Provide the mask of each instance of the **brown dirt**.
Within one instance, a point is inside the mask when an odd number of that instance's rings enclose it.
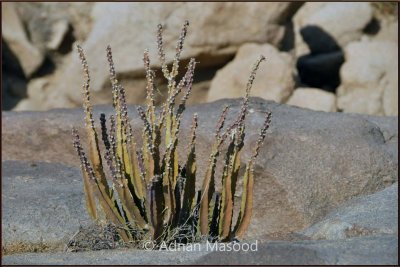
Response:
[[[32,253],[32,252],[36,253],[43,252],[47,252],[56,250],[60,248],[60,246],[50,246],[47,244],[42,243],[36,244],[18,242],[18,243],[9,244],[6,246],[2,246],[2,254],[4,255],[8,255],[20,253]]]
[[[358,225],[354,224],[352,228],[345,231],[345,234],[347,238],[363,236],[367,236],[372,235],[378,232],[374,229],[365,228]]]

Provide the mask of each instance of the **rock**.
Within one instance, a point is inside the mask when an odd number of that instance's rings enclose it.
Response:
[[[11,73],[5,73],[8,74],[3,76],[3,87],[4,89],[5,87],[9,94],[15,97],[19,98],[23,98],[27,97],[26,80],[18,76]]]
[[[303,234],[314,239],[342,239],[361,235],[382,234],[398,234],[398,183],[396,183],[381,191],[374,194],[358,198],[345,203],[338,208],[328,214],[323,220],[301,232]]]
[[[210,88],[211,82],[209,81],[201,81],[203,82],[195,83],[193,84],[192,91],[192,96],[187,100],[188,105],[206,103],[207,101],[207,94]]]
[[[44,56],[41,51],[31,44],[28,39],[22,23],[17,12],[15,7],[15,3],[5,3],[2,9],[3,24],[2,31],[2,36],[7,43],[11,51],[15,54],[19,61],[26,77],[28,77],[38,69],[44,60]]]
[[[243,96],[246,90],[246,85],[249,78],[252,67],[260,55],[265,55],[267,63],[263,63],[258,71],[257,75],[252,88],[252,95],[275,101],[280,103],[286,100],[290,95],[294,88],[294,82],[292,70],[293,68],[293,61],[291,57],[288,53],[280,52],[274,47],[268,44],[258,45],[260,44],[246,44],[241,46],[233,61],[218,71],[211,83],[207,98],[208,102],[228,97],[233,98],[237,98]]]
[[[43,108],[41,104],[42,103],[46,100],[48,94],[48,90],[49,78],[45,77],[43,78],[38,78],[30,80],[27,91],[28,98],[24,99],[18,103],[14,109],[15,111],[30,110],[43,110]]]
[[[2,109],[5,110],[10,110],[14,108],[18,103],[21,99],[22,98],[17,97],[11,90],[15,88],[14,85],[12,85],[9,83],[12,78],[11,79],[5,75],[4,76],[4,71],[3,74],[3,86],[2,97],[3,95],[2,102]],[[20,88],[23,88],[18,86],[18,90]]]
[[[336,112],[336,98],[335,94],[322,90],[315,88],[297,88],[286,103],[286,104],[299,107],[328,112]]]
[[[272,111],[273,119],[255,168],[254,215],[246,237],[266,240],[270,234],[288,233],[302,230],[317,222],[338,206],[354,197],[373,193],[386,187],[398,180],[398,122],[396,117],[382,118],[364,115],[317,112],[278,104],[253,97],[250,102],[250,112],[247,120],[245,145],[242,155],[242,162],[247,162],[258,137],[258,132],[267,110]],[[81,109],[55,110],[45,112],[3,112],[2,121],[2,160],[38,160],[63,163],[77,168],[79,163],[71,142],[71,129],[74,125],[81,134],[82,142],[86,146],[83,128],[83,113]],[[200,115],[196,149],[198,161],[198,174],[197,185],[200,186],[212,143],[215,124],[223,106],[227,104],[232,106],[228,124],[239,111],[240,100],[223,100],[212,103],[192,106],[188,107],[183,118],[181,130],[181,142],[178,148],[181,158],[187,153],[185,145],[188,141],[192,113],[196,112]],[[136,139],[140,140],[142,123],[137,115],[135,106],[128,106]],[[94,115],[98,127],[99,112],[112,114],[112,106],[95,106]],[[216,177],[220,177],[221,165],[218,166]],[[241,193],[240,180],[236,197]],[[218,178],[215,184],[220,185]]]
[[[298,60],[296,66],[302,83],[306,84],[311,87],[323,88],[327,90],[332,91],[340,84],[339,73],[340,68],[344,61],[343,51],[336,51],[336,52],[313,55],[314,54],[300,56]]]
[[[308,25],[300,29],[300,33],[303,40],[308,46],[310,51],[310,54],[315,55],[336,52],[342,50],[334,38],[328,33],[319,27],[314,25]]]
[[[57,50],[60,46],[64,38],[68,31],[70,26],[67,20],[60,20],[53,24],[52,29],[52,33],[49,40],[47,41],[46,46],[48,49],[53,50]]]
[[[155,66],[159,65],[158,58],[156,54],[156,31],[158,23],[164,23],[165,27],[164,36],[165,49],[168,62],[172,62],[175,52],[175,46],[179,36],[181,27],[188,14],[191,14],[190,19],[191,24],[181,59],[196,57],[200,62],[198,67],[203,68],[227,62],[242,44],[248,42],[279,42],[284,27],[280,26],[282,21],[286,21],[291,10],[298,3],[168,3],[149,4],[135,3],[96,3],[92,11],[91,16],[93,27],[89,35],[82,44],[86,52],[91,74],[92,87],[95,92],[108,91],[109,73],[105,50],[108,44],[112,45],[114,60],[117,72],[124,75],[124,80],[142,78],[144,74],[142,59],[144,49],[151,48],[151,58]],[[69,101],[71,106],[76,106],[81,97],[80,89],[82,81],[81,66],[77,54],[73,53],[66,61],[66,67],[56,73],[56,77],[52,83],[51,87],[57,89],[51,92],[51,98],[58,95]],[[46,108],[64,107],[55,101],[43,103]],[[239,22],[234,15],[252,14]],[[132,88],[132,92],[143,88]]]
[[[298,71],[301,82],[306,86],[311,87],[321,88],[335,93],[337,87],[340,85],[339,70],[344,61],[342,48],[349,42],[360,38],[366,25],[372,20],[372,9],[369,3],[306,3],[296,14],[293,19],[294,23],[295,41],[295,54],[298,59],[296,66]]]
[[[374,36],[372,38],[373,40],[380,41],[388,41],[398,43],[398,22],[397,20],[393,21],[389,20],[380,20],[381,24],[379,32]]]
[[[304,27],[311,26],[317,27],[332,37],[340,47],[344,47],[348,43],[352,41],[358,40],[361,36],[364,28],[372,18],[372,9],[369,3],[305,3],[293,17],[295,37],[295,50],[296,58],[309,53],[310,51],[300,34],[301,31]],[[324,39],[318,38],[310,38],[306,40],[312,42],[311,47],[318,47],[318,49],[324,49]]]
[[[371,35],[371,39],[375,40],[395,42],[398,43],[398,3],[372,3],[374,10],[374,16],[373,20],[369,23],[369,29],[372,29],[374,31],[368,31],[368,27],[364,30],[367,34]]]
[[[85,207],[81,174],[79,168],[74,168],[59,164],[40,163],[36,161],[25,162],[15,161],[3,161],[2,183],[3,187],[2,195],[3,199],[2,208],[2,250],[8,253],[18,253],[29,247],[41,246],[45,249],[61,249],[80,227],[91,223]]]
[[[2,103],[2,110],[10,110],[14,108],[19,101],[27,96],[27,80],[23,70],[18,59],[15,55],[10,49],[6,42],[2,39],[2,90],[3,94]]]
[[[235,251],[229,252],[214,252],[197,259],[194,264],[225,265],[287,265],[341,265],[354,264],[358,265],[377,264],[397,264],[398,258],[398,237],[393,235],[391,236],[368,237],[360,238],[354,238],[346,240],[328,241],[312,241],[286,242],[278,241],[261,244],[256,252]]]
[[[360,88],[352,88],[348,93],[343,93],[345,87],[338,87],[337,102],[338,109],[345,112],[349,112],[370,114],[379,115],[383,115],[382,106],[381,99],[382,101],[382,92],[378,89],[358,87]]]
[[[398,122],[397,122],[392,121],[384,119],[387,117],[377,116],[373,116],[362,114],[350,114],[353,116],[361,116],[360,118],[366,119],[367,120],[374,124],[379,126],[380,131],[381,131],[388,149],[387,152],[391,154],[394,158],[398,157],[398,148],[394,146],[397,145],[398,143],[398,132],[393,130],[395,129],[392,127],[398,127]],[[393,181],[389,182],[390,183]]]
[[[248,264],[257,265],[326,265],[348,264],[361,265],[396,265],[398,260],[398,237],[393,235],[372,237],[354,238],[346,240],[303,241],[299,242],[276,241],[265,243],[259,243],[256,251],[217,251],[210,245],[203,245],[195,250],[168,251],[136,250],[131,249],[107,250],[73,253],[28,253],[16,255],[5,255],[2,260],[2,264],[15,264],[19,265],[28,264],[44,264],[48,265],[61,264],[94,265],[121,264],[138,265],[149,264],[153,265],[166,264],[205,265],[203,264],[224,265]]]
[[[25,111],[34,110],[38,111],[41,110],[41,105],[36,103],[33,100],[29,99],[23,99],[19,101],[18,102],[13,109],[15,111]]]
[[[193,252],[179,251],[161,251],[125,249],[119,249],[117,250],[107,250],[84,252],[74,253],[76,252],[63,253],[28,253],[24,254],[3,256],[2,263],[5,264],[51,264],[83,264],[96,265],[100,264],[111,265],[163,265],[168,264],[172,265],[177,264],[188,264],[192,263],[200,257],[209,253],[206,250]]]
[[[397,77],[398,63],[397,59],[398,53],[398,45],[392,42],[363,40],[363,41],[351,43],[345,49],[345,62],[340,71],[340,75],[342,83],[337,92],[338,96],[338,108],[346,112],[353,112],[380,115],[396,116],[398,113],[398,75]]]
[[[54,42],[53,46],[57,46],[59,42],[57,49],[58,49],[64,39],[71,37],[80,41],[85,40],[89,34],[92,27],[92,23],[90,17],[90,13],[94,4],[89,2],[75,2],[70,3],[62,2],[45,2],[37,3],[21,2],[16,4],[16,7],[30,34],[32,43],[37,47],[46,51],[50,51],[49,56],[52,57],[55,55],[51,42]],[[70,26],[73,30],[72,36],[68,36]],[[70,52],[73,47],[69,47]]]
[[[386,87],[383,92],[383,102],[382,102],[384,114],[388,116],[398,116],[398,89],[399,91],[398,84],[398,74],[395,69],[390,69],[387,74],[388,85]],[[398,60],[397,63],[396,67],[398,68]]]

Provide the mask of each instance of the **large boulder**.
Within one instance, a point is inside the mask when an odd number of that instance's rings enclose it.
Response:
[[[379,115],[386,115],[393,116],[398,115],[398,46],[395,42],[367,40],[366,39],[359,42],[354,42],[345,47],[345,55],[346,61],[340,71],[341,79],[342,83],[337,92],[338,96],[338,108],[346,112],[352,112]]]
[[[398,182],[381,191],[374,194],[357,198],[345,203],[337,209],[331,212],[321,221],[303,231],[302,234],[315,239],[343,239],[356,236],[387,234],[398,235]]]
[[[284,29],[281,25],[299,4],[294,3],[158,3],[96,3],[91,12],[92,29],[82,45],[86,52],[92,78],[92,86],[95,94],[101,94],[109,90],[108,68],[105,50],[109,43],[113,49],[113,53],[117,72],[124,75],[124,80],[142,78],[144,75],[142,59],[144,50],[149,47],[155,67],[159,65],[155,48],[157,23],[165,24],[164,41],[168,62],[171,62],[175,53],[175,46],[179,36],[181,27],[185,19],[190,19],[191,24],[182,56],[183,61],[191,57],[195,57],[200,61],[199,68],[203,68],[224,63],[232,57],[241,44],[248,42],[266,43],[264,42],[278,43],[282,38]],[[65,98],[69,103],[68,107],[76,106],[81,96],[79,89],[82,82],[81,65],[77,55],[74,53],[66,58],[65,65],[55,75],[51,82],[49,94],[50,99],[57,98]],[[143,99],[133,97],[141,88],[128,88],[127,97],[132,99],[131,103],[142,103]],[[43,109],[62,107],[57,101],[49,101],[42,104]],[[252,14],[239,21],[235,18],[243,14]]]
[[[329,112],[336,112],[336,95],[332,93],[316,88],[297,88],[290,97],[286,104],[299,107],[306,108],[314,110]]]
[[[267,64],[261,64],[252,88],[252,95],[260,97],[269,100],[273,100],[279,103],[286,101],[294,89],[294,84],[293,71],[294,63],[290,54],[283,52],[279,52],[274,46],[267,44],[260,45],[258,44],[246,44],[241,46],[236,55],[234,60],[218,71],[211,83],[207,98],[208,102],[224,98],[228,95],[233,98],[242,97],[246,91],[246,86],[251,69],[257,59],[262,55],[266,56]]]
[[[259,245],[256,252],[243,250],[226,252],[227,251],[216,251],[206,255],[195,261],[195,264],[224,265],[353,265],[397,264],[398,260],[398,237],[394,235],[390,236],[384,236],[361,238],[355,238],[344,240],[326,241],[309,241],[287,242],[283,241],[267,242]]]
[[[328,48],[324,38],[315,38],[317,34],[314,34],[314,38],[307,38],[307,40],[303,40],[301,33],[302,29],[311,26],[316,27],[330,36],[340,47],[344,47],[348,43],[352,41],[357,40],[361,37],[362,31],[372,18],[373,13],[371,5],[368,3],[325,3],[311,2],[303,5],[295,15],[293,18],[295,38],[295,53],[297,57],[313,52],[313,48],[319,50]],[[306,37],[308,36],[306,32]]]
[[[8,254],[22,252],[29,250],[62,250],[69,240],[80,227],[89,225],[91,222],[85,208],[80,169],[54,163],[39,163],[16,161],[6,161],[2,163],[3,168],[2,177],[2,196],[3,200],[2,207],[2,250]]]
[[[218,251],[217,246],[203,244],[191,250],[183,249],[169,251],[117,250],[108,250],[84,252],[79,254],[62,252],[69,240],[73,238],[79,230],[84,229],[91,223],[86,213],[80,169],[57,163],[47,163],[32,161],[3,161],[3,191],[2,236],[3,264],[54,264],[58,263],[93,264],[105,264],[111,262],[115,264],[148,264],[183,263],[188,264],[199,263],[230,264],[234,263],[271,264],[394,264],[397,259],[397,226],[398,184],[396,183],[382,191],[347,202],[321,221],[302,232],[307,237],[331,240],[301,240],[291,239],[282,241],[282,236],[277,238],[281,241],[267,241],[261,237],[254,237],[257,241],[248,239],[241,242],[258,246],[256,251],[245,252],[246,247],[232,252]],[[29,252],[49,251],[45,253],[24,253]],[[259,225],[260,232],[264,229]],[[348,223],[351,227],[345,228]]]
[[[248,162],[266,111],[271,110],[273,115],[272,123],[255,168],[254,212],[251,225],[246,238],[268,239],[268,235],[302,230],[321,219],[329,212],[346,201],[356,196],[370,194],[389,186],[398,180],[398,123],[395,117],[379,117],[360,115],[318,112],[279,104],[257,98],[252,98],[247,122],[245,146],[242,155],[242,162]],[[2,127],[2,159],[58,162],[78,168],[79,162],[72,145],[71,136],[71,129],[74,125],[82,135],[83,144],[86,148],[83,126],[83,113],[81,109],[72,110],[55,110],[47,112],[3,112]],[[192,113],[197,112],[199,116],[199,124],[197,140],[198,176],[197,182],[199,187],[205,171],[212,143],[215,124],[221,110],[225,104],[231,105],[231,113],[227,121],[232,121],[234,114],[239,112],[240,102],[236,100],[222,100],[216,102],[188,107],[182,121],[181,144],[177,150],[183,158],[187,153],[185,145],[188,141]],[[135,105],[128,108],[136,138],[140,140],[142,123],[137,115]],[[94,110],[96,119],[100,113],[112,114],[112,106],[98,106]],[[241,195],[240,180],[236,197]],[[216,176],[220,177],[220,164]],[[220,184],[218,178],[216,184]]]
[[[7,255],[2,258],[2,263],[8,265],[12,265],[35,264],[39,265],[43,264],[54,265],[76,265],[135,265],[176,265],[181,264],[190,265],[194,263],[194,261],[209,253],[204,249],[201,251],[192,252],[180,251],[166,251],[150,250],[146,251],[137,249],[115,249],[113,250],[106,250],[82,252],[77,253],[73,252],[68,253],[62,252],[38,253],[28,253],[13,255]]]

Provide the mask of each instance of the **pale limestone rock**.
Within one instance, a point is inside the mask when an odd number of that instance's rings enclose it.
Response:
[[[352,112],[379,115],[398,115],[398,47],[397,43],[385,41],[364,40],[360,42],[354,42],[348,45],[345,49],[345,55],[346,61],[340,71],[342,84],[338,89],[338,107],[346,112]]]
[[[218,71],[211,84],[208,94],[207,101],[212,101],[224,98],[233,98],[244,97],[246,90],[246,86],[252,67],[261,54],[266,57],[266,61],[261,64],[259,69],[251,91],[251,95],[261,97],[268,100],[273,100],[279,103],[284,102],[290,95],[294,88],[294,83],[292,71],[294,63],[290,55],[284,52],[280,52],[274,47],[268,44],[258,45],[260,44],[244,44],[239,50],[234,60]]]
[[[183,60],[194,56],[199,62],[198,67],[202,68],[223,64],[232,56],[243,43],[252,42],[263,43],[267,42],[278,43],[283,37],[283,28],[281,22],[286,20],[294,6],[299,4],[288,3],[182,3],[96,3],[91,12],[92,29],[82,45],[86,52],[91,74],[91,83],[94,94],[109,91],[108,85],[109,75],[105,50],[107,45],[111,45],[117,72],[125,75],[123,81],[141,79],[144,75],[142,58],[144,49],[149,48],[152,62],[155,66],[159,66],[155,35],[158,23],[165,24],[164,41],[167,61],[171,62],[175,54],[175,48],[182,25],[187,18],[190,22],[190,26],[182,55]],[[81,94],[80,89],[82,81],[81,66],[77,54],[73,52],[66,61],[66,66],[57,72],[52,83],[55,90],[51,92],[56,97],[62,97],[74,105],[81,102]],[[142,98],[139,90],[144,91],[144,87],[132,88],[126,87],[128,95],[130,90],[132,95],[139,94],[140,96],[129,103],[141,103]],[[59,103],[53,101],[48,103],[42,103],[47,108],[61,107]],[[181,68],[186,67],[181,64]]]
[[[307,26],[317,26],[335,39],[341,48],[351,41],[357,40],[361,37],[363,28],[365,27],[372,18],[372,8],[369,3],[341,2],[337,3],[333,2],[308,2],[302,6],[293,18],[295,37],[295,51],[296,57],[303,55],[308,54],[309,50],[307,45],[303,40],[300,34],[301,29]],[[318,40],[313,40],[313,42],[318,42]]]
[[[52,32],[50,40],[46,43],[46,47],[51,50],[55,50],[58,49],[62,42],[69,28],[69,24],[67,20],[60,20],[53,24],[52,28]]]
[[[39,68],[43,61],[44,55],[34,46],[29,42],[21,21],[15,8],[15,3],[8,2],[2,5],[2,36],[9,46],[11,50],[18,59],[20,63],[25,75],[28,77]]]
[[[336,112],[336,98],[335,94],[320,89],[314,88],[297,88],[293,93],[289,99],[286,104],[306,108],[313,110],[329,112]]]

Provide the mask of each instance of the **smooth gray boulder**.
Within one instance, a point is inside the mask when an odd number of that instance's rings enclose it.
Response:
[[[278,235],[302,230],[317,222],[338,206],[355,197],[374,193],[391,185],[398,180],[398,117],[377,118],[379,117],[350,114],[318,112],[289,106],[252,97],[247,122],[245,145],[241,160],[246,163],[251,154],[266,112],[272,111],[272,122],[255,167],[254,214],[246,238],[255,238],[268,239],[269,234]],[[84,147],[86,147],[85,136],[83,128],[83,111],[79,109],[61,109],[45,112],[3,112],[2,129],[2,159],[60,162],[78,168],[79,162],[72,145],[71,136],[71,129],[74,125],[81,134]],[[199,123],[196,148],[198,163],[198,174],[197,185],[201,184],[213,139],[215,125],[224,104],[231,105],[231,112],[227,119],[229,124],[239,111],[240,100],[226,100],[188,107],[184,115],[180,134],[181,140],[178,150],[182,158],[187,154],[186,147],[193,113],[198,113]],[[136,106],[129,106],[129,113],[137,140],[141,140],[142,123],[137,115]],[[94,117],[98,119],[100,111],[112,115],[112,106],[95,106]],[[216,185],[220,186],[219,175],[221,165],[217,169]],[[237,198],[241,193],[241,184],[239,180]]]
[[[301,232],[303,234],[314,239],[341,239],[359,235],[363,235],[380,234],[384,233],[389,234],[398,234],[398,182],[391,186],[377,193],[351,200],[327,215],[325,219]]]
[[[81,226],[85,226],[91,223],[86,211],[85,207],[81,174],[79,169],[56,163],[37,163],[17,161],[4,161],[2,165],[2,250],[9,254],[34,249],[38,247],[47,250],[62,250],[67,242]]]
[[[17,255],[12,255],[3,257],[2,264],[13,265],[18,265],[22,264],[27,265],[37,265],[41,264],[50,265],[121,265],[135,265],[152,264],[156,265],[189,264],[195,260],[208,253],[207,251],[193,252],[188,252],[182,251],[178,252],[166,251],[151,251],[128,249],[121,249],[117,250],[106,250],[86,252],[81,252],[77,253],[73,252],[61,253],[29,253]]]
[[[324,264],[335,265],[342,265],[355,264],[359,265],[376,264],[398,264],[398,237],[394,235],[387,235],[375,237],[362,237],[343,240],[327,241],[329,240],[319,241],[284,242],[280,241],[270,242],[260,245],[257,252],[246,252],[242,251],[236,252],[214,252],[203,257],[196,261],[195,264],[244,265],[320,265]]]

